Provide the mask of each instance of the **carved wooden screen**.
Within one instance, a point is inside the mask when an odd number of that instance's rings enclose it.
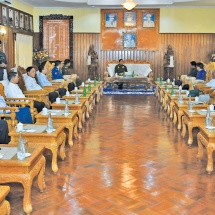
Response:
[[[39,18],[40,42],[40,48],[42,49],[46,49],[49,53],[49,61],[53,61],[58,60],[64,61],[66,59],[70,59],[71,61],[71,65],[73,68],[73,16],[64,16],[60,14],[50,14],[52,15],[44,16],[40,16]]]

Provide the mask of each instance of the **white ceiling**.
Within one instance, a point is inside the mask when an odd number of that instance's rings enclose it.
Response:
[[[92,8],[90,7],[103,8],[105,9],[110,8],[122,8],[121,3],[126,1],[124,0],[19,0],[19,1],[32,6],[35,7],[61,7],[82,8]],[[132,0],[134,1],[138,3],[137,9],[138,8],[152,8],[156,7],[156,8],[169,6],[170,8],[171,6],[178,7],[191,7],[189,6],[196,7],[215,7],[215,0]]]

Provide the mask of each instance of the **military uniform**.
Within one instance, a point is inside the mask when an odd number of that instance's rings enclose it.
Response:
[[[124,72],[127,72],[127,67],[126,66],[122,64],[119,64],[115,66],[115,74],[118,74],[116,75],[122,76]],[[118,85],[118,89],[123,89],[123,82],[119,82],[121,83],[115,83]]]
[[[122,64],[119,64],[115,66],[115,75],[117,73],[119,75],[123,75],[124,72],[127,72],[127,67],[126,66]]]

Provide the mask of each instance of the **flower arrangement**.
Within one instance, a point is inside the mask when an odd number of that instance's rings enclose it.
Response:
[[[33,52],[33,60],[38,62],[41,63],[44,61],[48,60],[49,56],[49,54],[47,50],[46,49],[40,50],[34,49]]]

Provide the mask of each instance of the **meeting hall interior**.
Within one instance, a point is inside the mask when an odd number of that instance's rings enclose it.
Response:
[[[0,215],[151,215],[210,215],[215,214],[215,173],[213,169],[215,142],[215,0],[36,0],[0,0]]]

